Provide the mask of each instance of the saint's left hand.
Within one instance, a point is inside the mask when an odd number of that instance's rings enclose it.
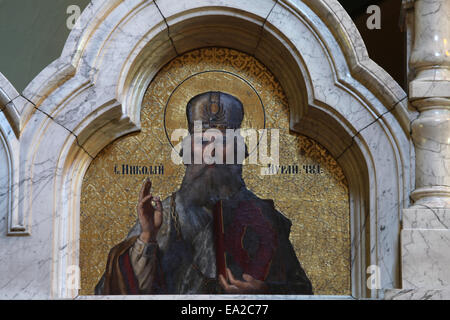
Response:
[[[225,293],[230,294],[268,294],[268,288],[264,281],[258,280],[247,274],[243,274],[243,281],[235,279],[231,271],[227,267],[228,282],[221,274],[219,277],[219,281],[222,287],[225,291]]]

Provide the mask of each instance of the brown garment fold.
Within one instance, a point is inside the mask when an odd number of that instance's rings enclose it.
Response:
[[[104,277],[104,286],[102,291],[102,295],[125,295],[129,294],[127,287],[126,281],[122,273],[119,262],[119,258],[125,253],[133,246],[135,242],[138,237],[134,236],[118,244],[118,245],[111,249],[110,253],[109,253],[105,272]]]

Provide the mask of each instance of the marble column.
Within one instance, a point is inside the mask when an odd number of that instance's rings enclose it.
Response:
[[[410,84],[410,102],[420,113],[419,117],[412,125],[412,130],[416,151],[416,190],[411,194],[416,205],[425,205],[436,208],[450,208],[450,0],[416,0],[415,5],[415,34],[413,48],[410,63],[411,68],[415,71],[415,78]]]
[[[388,294],[388,298],[416,299],[421,298],[449,298],[450,280],[450,86],[450,0],[415,0],[414,5],[414,25],[410,26],[414,33],[414,38],[409,66],[413,72],[413,79],[410,83],[409,92],[410,104],[419,111],[419,116],[412,124],[412,133],[416,154],[416,187],[410,196],[415,201],[412,207],[404,210],[401,236],[402,248],[402,291]]]

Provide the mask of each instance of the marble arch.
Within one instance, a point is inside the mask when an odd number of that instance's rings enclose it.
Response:
[[[19,142],[18,137],[20,135],[19,126],[20,116],[17,111],[15,101],[19,94],[8,80],[0,73],[0,168],[0,210],[4,215],[0,216],[1,224],[6,226],[6,235],[13,236],[28,235],[26,231],[24,217],[22,213],[19,217],[19,212],[17,207],[18,199],[18,179],[17,170],[19,161],[18,154],[18,146]]]
[[[18,211],[24,214],[24,233],[30,233],[31,237],[24,237],[14,245],[29,250],[26,256],[10,256],[11,264],[18,263],[26,267],[10,271],[12,277],[20,277],[19,282],[2,288],[2,296],[45,298],[77,297],[77,292],[67,278],[78,264],[79,202],[82,179],[93,157],[114,139],[140,129],[140,104],[147,86],[161,67],[180,53],[206,46],[228,47],[254,55],[274,73],[286,91],[291,109],[291,129],[314,139],[323,145],[337,158],[347,177],[350,189],[352,237],[352,289],[354,297],[383,297],[383,289],[400,288],[400,226],[402,210],[410,205],[409,195],[413,189],[414,173],[414,152],[410,135],[410,123],[413,114],[408,108],[407,96],[395,81],[369,58],[362,40],[353,22],[336,0],[262,0],[256,7],[253,1],[227,0],[157,0],[100,0],[91,2],[67,40],[62,56],[42,71],[17,99],[16,105],[20,118],[18,125],[20,134],[19,193]],[[379,265],[381,273],[381,289],[367,290],[367,267],[371,265]],[[37,268],[27,268],[26,263],[33,264]]]

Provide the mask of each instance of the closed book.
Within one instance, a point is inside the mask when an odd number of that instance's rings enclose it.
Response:
[[[214,236],[215,242],[217,274],[223,276],[228,279],[226,269],[229,268],[236,279],[242,279],[242,274],[247,274],[258,280],[265,280],[268,274],[278,243],[276,229],[271,218],[274,208],[272,200],[221,200],[215,205],[214,212]]]

